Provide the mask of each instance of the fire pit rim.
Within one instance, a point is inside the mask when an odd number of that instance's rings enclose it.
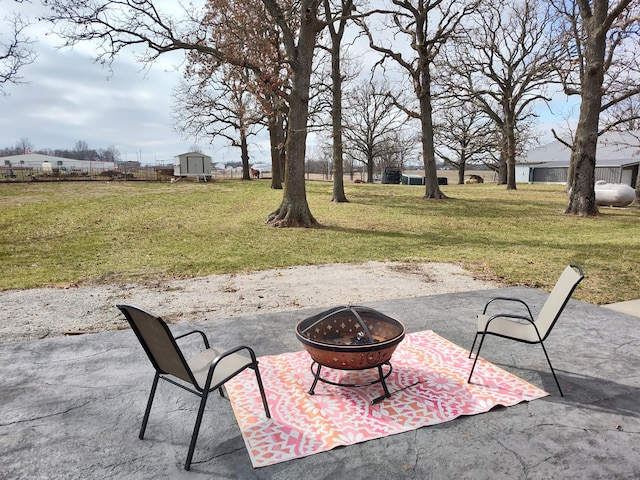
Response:
[[[404,324],[400,321],[374,309],[369,307],[348,305],[335,307],[301,320],[296,324],[295,331],[296,336],[303,345],[326,351],[348,353],[368,353],[386,349],[396,346],[405,338],[406,330]],[[400,333],[393,337],[379,342],[353,345],[324,342],[307,337],[301,333],[304,322],[311,323],[325,317],[331,316],[347,309],[356,309],[374,314],[380,319],[385,322],[399,327]]]

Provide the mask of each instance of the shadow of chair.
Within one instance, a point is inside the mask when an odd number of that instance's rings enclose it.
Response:
[[[529,344],[540,344],[548,363],[561,396],[564,396],[543,342],[547,338],[557,321],[575,289],[584,277],[583,269],[578,265],[569,265],[564,270],[536,318],[534,318],[529,307],[523,300],[509,297],[496,297],[487,302],[482,314],[478,315],[477,330],[469,355],[469,359],[473,354],[473,350],[479,335],[481,338],[468,380],[470,384],[484,340],[487,335],[493,335]],[[526,308],[526,315],[513,313],[503,313],[491,314],[487,313],[490,305],[494,306],[494,302],[501,302]]]
[[[254,370],[258,386],[267,418],[271,418],[266,397],[254,350],[246,346],[240,346],[224,352],[212,349],[206,336],[201,330],[194,330],[183,335],[174,337],[165,322],[159,317],[137,307],[129,305],[117,305],[128,321],[156,371],[139,434],[139,438],[143,439],[159,378],[201,397],[201,399],[184,468],[189,471],[205,407],[210,392],[218,389],[221,396],[225,397],[222,388],[225,383],[249,367]],[[199,334],[202,338],[205,349],[187,361],[176,341],[193,334]],[[247,352],[248,357],[238,352]]]

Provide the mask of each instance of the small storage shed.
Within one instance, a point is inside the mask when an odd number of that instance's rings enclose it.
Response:
[[[402,179],[401,183],[404,185],[425,185],[425,177],[415,174],[402,174]]]
[[[196,152],[189,152],[174,157],[174,176],[211,176],[211,157],[202,153]]]

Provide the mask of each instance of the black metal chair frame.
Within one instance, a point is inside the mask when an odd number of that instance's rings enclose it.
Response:
[[[134,306],[128,305],[117,305],[127,319],[153,366],[155,370],[155,374],[138,437],[143,440],[159,379],[162,379],[200,397],[200,403],[194,427],[184,468],[190,470],[196,443],[199,432],[206,403],[210,392],[217,389],[222,397],[225,396],[222,388],[224,384],[247,368],[254,370],[266,416],[270,419],[270,413],[267,400],[258,366],[258,362],[254,352],[249,346],[239,346],[217,355],[209,367],[205,385],[200,387],[189,365],[176,341],[196,333],[201,336],[206,349],[211,349],[209,341],[203,331],[196,330],[174,337],[165,322],[159,317]],[[189,375],[189,382],[194,388],[186,385],[170,377],[171,373],[163,371],[143,334],[132,317],[130,309],[135,310],[154,319],[164,330],[182,366]],[[224,359],[241,351],[247,351],[251,361],[241,368],[235,369],[228,375],[214,384],[212,382],[216,369]]]
[[[583,269],[580,265],[571,264],[570,267],[578,271],[579,277],[570,290],[557,310],[554,318],[545,332],[541,335],[530,308],[527,303],[520,299],[509,297],[495,297],[486,303],[482,314],[485,315],[489,306],[496,301],[516,302],[521,304],[527,309],[527,315],[509,314],[502,313],[491,316],[486,323],[483,331],[477,331],[468,355],[471,359],[478,336],[481,336],[481,338],[468,379],[468,383],[470,383],[479,357],[482,346],[487,334],[509,339],[528,344],[540,344],[545,356],[556,384],[561,396],[565,397],[546,349],[543,342],[547,338],[564,309],[575,289],[584,277]],[[506,318],[531,324],[537,336],[537,340],[532,341],[489,331],[490,323],[499,318]]]

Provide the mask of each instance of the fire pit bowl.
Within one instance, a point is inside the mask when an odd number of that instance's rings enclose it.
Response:
[[[354,370],[374,368],[388,363],[398,344],[405,338],[405,327],[401,322],[370,308],[350,305],[337,307],[300,321],[296,326],[296,336],[315,362],[327,367],[345,370]]]

